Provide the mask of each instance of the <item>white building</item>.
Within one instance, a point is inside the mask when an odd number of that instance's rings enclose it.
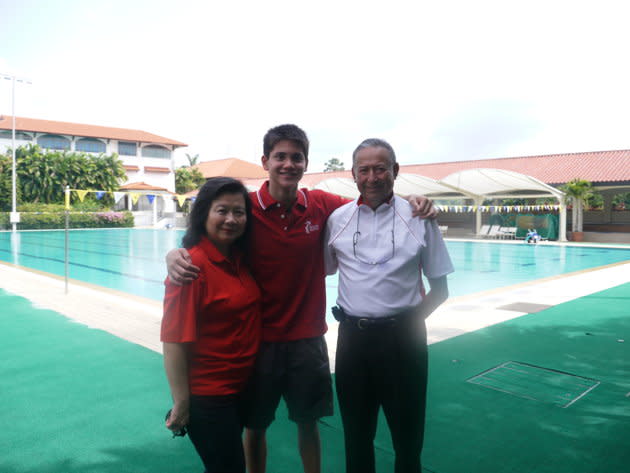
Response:
[[[16,117],[15,131],[16,130],[15,141],[16,148],[30,143],[39,145],[42,149],[75,151],[98,154],[103,153],[108,154],[117,153],[122,161],[127,175],[125,182],[121,183],[126,190],[146,191],[147,187],[164,192],[175,192],[174,154],[177,149],[188,145],[181,142],[139,130],[108,127],[55,121]],[[0,154],[12,146],[12,116],[0,115]],[[148,202],[139,201],[134,207],[137,210],[149,210]],[[174,211],[174,202],[167,200],[164,208],[158,211]]]

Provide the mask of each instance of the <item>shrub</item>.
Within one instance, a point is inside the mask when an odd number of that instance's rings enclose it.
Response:
[[[134,222],[133,215],[130,211],[115,212],[110,211],[106,212],[69,212],[69,228],[103,228],[134,227]],[[20,230],[43,229],[65,229],[65,212],[48,212],[21,212],[20,217],[20,222],[17,227]],[[10,227],[8,213],[0,213],[0,227],[6,228]]]
[[[33,203],[23,203],[18,205],[17,210],[20,212],[64,212],[65,208],[64,204],[55,204]]]

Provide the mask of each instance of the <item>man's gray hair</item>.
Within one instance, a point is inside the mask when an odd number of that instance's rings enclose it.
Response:
[[[385,149],[389,152],[391,166],[393,167],[396,162],[396,156],[394,150],[390,144],[384,140],[377,138],[369,138],[360,143],[354,151],[352,156],[353,162],[353,169],[356,165],[356,156],[359,151],[365,148],[376,147],[381,147]]]

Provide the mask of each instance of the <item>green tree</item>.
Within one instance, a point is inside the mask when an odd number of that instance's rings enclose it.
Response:
[[[91,190],[116,191],[126,175],[123,165],[117,154],[107,155],[102,154],[97,156],[86,153],[62,151],[44,151],[37,145],[30,144],[16,149],[18,184],[20,191],[21,202],[50,203],[60,203],[64,201],[64,193],[66,185],[73,189]],[[95,195],[89,195],[89,199],[95,199]]]
[[[0,211],[10,211],[12,206],[12,157],[5,155],[0,155]]]
[[[198,169],[190,167],[182,167],[175,170],[175,189],[177,194],[183,194],[199,188],[206,180]]]
[[[583,232],[583,211],[587,202],[595,196],[596,192],[589,181],[577,178],[576,178],[563,185],[559,188],[566,194],[565,199],[566,203],[572,204],[572,232]]]
[[[345,170],[344,165],[344,163],[339,161],[339,159],[334,157],[330,159],[325,163],[324,173],[325,172],[343,171]]]

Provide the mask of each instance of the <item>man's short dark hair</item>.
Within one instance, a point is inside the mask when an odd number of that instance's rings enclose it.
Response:
[[[389,152],[390,158],[390,163],[392,167],[396,162],[396,156],[393,147],[386,141],[382,139],[376,138],[369,138],[360,143],[354,151],[352,156],[353,162],[353,169],[356,164],[356,156],[358,152],[365,148],[376,147],[381,147],[385,149]]]
[[[309,145],[309,141],[305,132],[297,126],[292,124],[285,124],[274,127],[268,130],[263,139],[263,148],[264,156],[268,157],[277,143],[284,140],[290,140],[299,146],[302,150],[306,159],[308,159]]]

